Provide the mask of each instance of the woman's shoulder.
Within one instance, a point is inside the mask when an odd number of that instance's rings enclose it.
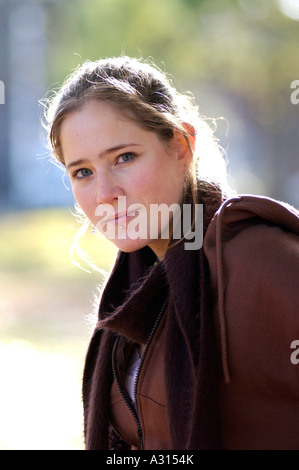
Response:
[[[225,201],[216,213],[209,226],[205,237],[203,247],[208,260],[212,281],[218,284],[220,275],[225,278],[219,282],[227,282],[232,279],[237,285],[247,287],[264,279],[268,284],[286,283],[286,287],[294,284],[299,277],[299,212],[291,206],[276,200],[260,196],[242,195]]]
[[[221,204],[210,223],[206,233],[204,245],[208,248],[234,240],[238,236],[252,238],[256,232],[260,232],[264,234],[265,239],[277,229],[277,236],[282,230],[282,233],[293,234],[299,238],[299,211],[289,204],[269,198],[269,197],[249,195],[240,195],[235,197],[227,199]]]
[[[297,210],[283,203],[268,198],[244,195],[225,201],[216,213],[208,228],[203,245],[209,268],[209,282],[213,313],[221,335],[220,342],[222,349],[225,380],[230,381],[226,366],[228,349],[232,358],[254,357],[253,364],[257,367],[261,360],[268,365],[272,347],[277,349],[276,343],[280,345],[279,350],[289,365],[290,344],[297,338],[299,327],[299,299],[298,290],[299,268],[299,218]],[[272,338],[265,353],[263,346],[265,338]],[[232,364],[229,364],[234,375],[236,370]],[[257,345],[257,335],[259,335],[259,345]],[[254,351],[251,344],[255,344]],[[241,360],[241,370],[243,365]]]

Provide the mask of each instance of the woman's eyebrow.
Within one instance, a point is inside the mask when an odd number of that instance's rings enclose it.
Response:
[[[86,162],[87,160],[80,159],[75,161],[74,161],[70,163],[67,165],[66,166],[67,171],[70,168],[75,166],[80,165]]]
[[[99,157],[102,157],[107,154],[112,153],[119,150],[123,149],[127,147],[136,146],[140,145],[141,144],[133,143],[127,143],[125,144],[121,144],[114,147],[112,147],[104,151],[99,154]],[[72,167],[86,163],[89,160],[85,159],[79,159],[77,160],[72,162],[65,166],[67,170]]]
[[[128,143],[120,144],[114,147],[107,149],[99,154],[99,157],[101,157],[107,154],[112,153],[116,151],[121,150],[127,147],[136,146],[141,145],[136,143],[131,142],[133,143]]]

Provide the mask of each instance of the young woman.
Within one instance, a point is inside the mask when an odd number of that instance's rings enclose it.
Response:
[[[98,321],[87,353],[83,384],[86,449],[174,449],[299,449],[299,301],[298,290],[299,268],[299,216],[294,208],[265,197],[231,195],[226,181],[225,164],[211,130],[190,99],[175,90],[170,80],[154,66],[135,59],[121,57],[84,63],[65,83],[49,105],[47,116],[50,141],[54,157],[66,167],[76,201],[93,226],[107,236],[120,250],[100,299]]]

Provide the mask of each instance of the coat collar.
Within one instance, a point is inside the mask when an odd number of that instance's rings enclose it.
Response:
[[[101,297],[97,329],[109,329],[135,342],[146,343],[154,322],[169,291],[169,302],[174,310],[177,320],[187,337],[192,338],[199,327],[200,275],[201,254],[202,248],[195,250],[186,250],[184,241],[171,240],[171,247],[167,250],[164,260],[159,262],[150,248],[146,247],[131,253],[119,252],[116,262]],[[204,209],[203,231],[205,232],[210,221],[220,203],[220,199],[207,193],[201,193],[201,199]],[[191,194],[186,197],[191,201]]]
[[[103,292],[99,312],[99,320],[97,328],[109,329],[128,338],[133,341],[145,344],[161,306],[168,294],[168,284],[163,262],[156,262],[156,258],[150,249],[147,247],[132,253],[120,253],[117,260],[109,280]]]
[[[184,251],[184,244],[181,242],[169,249],[163,261],[159,261],[149,266],[148,261],[152,262],[157,258],[150,254],[148,247],[133,253],[121,253],[103,293],[99,313],[99,320],[97,328],[108,328],[119,334],[123,335],[134,342],[146,343],[152,327],[161,307],[169,293],[170,302],[173,306],[178,320],[182,328],[187,330],[191,336],[194,329],[194,324],[189,322],[189,318],[195,318],[199,308],[199,251]],[[127,287],[128,271],[132,282],[131,286]]]

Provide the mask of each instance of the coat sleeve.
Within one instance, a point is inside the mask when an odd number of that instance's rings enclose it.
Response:
[[[295,347],[299,345],[299,239],[296,234],[273,225],[260,222],[251,224],[240,229],[236,226],[233,232],[224,232],[221,247],[217,247],[215,231],[216,222],[211,228],[204,246],[211,273],[211,290],[215,323],[219,332],[224,368],[229,378],[221,387],[220,400],[222,420],[222,440],[224,448],[235,449],[299,449],[299,362]]]

